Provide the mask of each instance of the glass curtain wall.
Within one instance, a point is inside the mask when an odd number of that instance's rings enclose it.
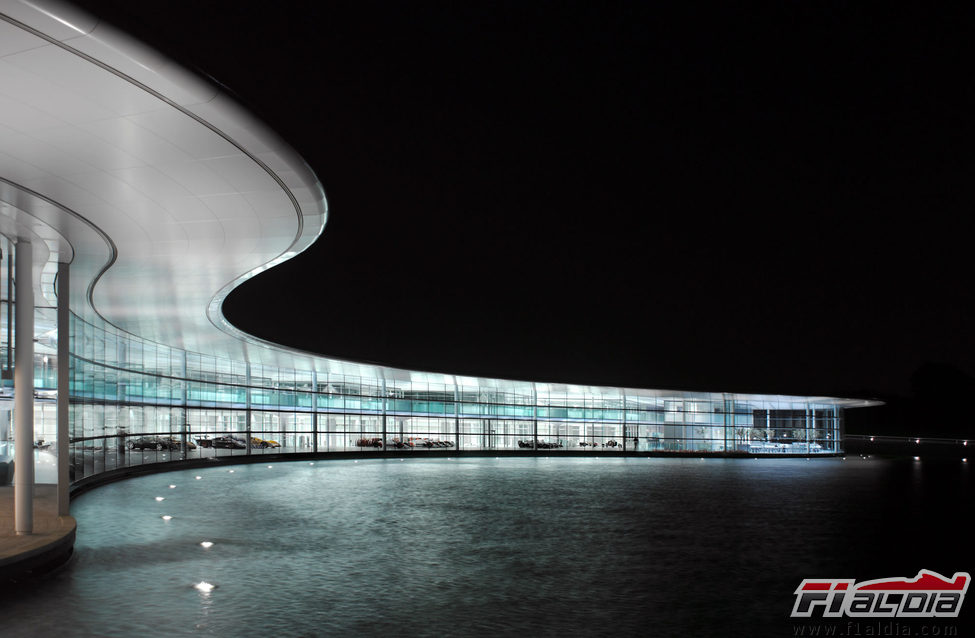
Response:
[[[270,453],[456,449],[485,450],[545,449],[565,451],[782,454],[839,452],[840,407],[798,397],[746,397],[717,393],[671,393],[497,381],[497,386],[478,385],[474,379],[449,384],[370,378],[268,367],[187,352],[100,327],[72,315],[70,387],[71,472],[73,481],[115,468],[189,458]],[[40,388],[52,376],[42,355],[37,362]],[[39,403],[40,422],[54,424],[54,411]]]
[[[802,398],[681,392],[643,391],[434,376],[451,382],[409,381],[277,368],[193,353],[151,342],[71,315],[70,462],[72,480],[127,466],[191,458],[297,452],[468,450],[560,450],[565,451],[775,454],[838,453],[842,410],[835,402]],[[45,293],[35,301],[35,448],[41,451],[56,449],[56,318]],[[13,245],[0,236],[0,455],[12,456],[13,338]]]

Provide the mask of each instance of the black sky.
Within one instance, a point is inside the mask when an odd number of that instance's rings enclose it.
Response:
[[[334,356],[420,369],[505,377],[642,387],[871,396],[909,393],[911,374],[926,360],[974,373],[972,268],[972,6],[781,2],[747,6],[632,3],[446,3],[190,2],[113,0],[80,4],[228,87],[297,149],[324,182],[332,213],[324,235],[308,252],[238,288],[225,303],[224,314],[241,328],[275,341]]]

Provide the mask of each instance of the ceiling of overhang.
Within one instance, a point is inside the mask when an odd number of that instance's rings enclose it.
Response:
[[[229,292],[229,285],[256,270],[306,248],[322,230],[326,212],[322,188],[315,176],[287,145],[210,84],[176,66],[152,50],[64,4],[1,1],[0,12],[0,175],[11,189],[34,194],[89,221],[117,249],[115,260],[86,297],[87,285],[73,285],[73,308],[94,310],[113,325],[144,338],[192,350],[242,357],[245,344],[214,326],[207,312],[212,301]],[[61,229],[71,243],[104,242],[89,231],[80,234]],[[79,264],[78,272],[101,271]],[[95,252],[104,261],[104,246]],[[77,260],[88,253],[79,249]]]

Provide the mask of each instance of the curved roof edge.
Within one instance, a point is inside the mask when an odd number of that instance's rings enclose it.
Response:
[[[105,245],[79,251],[79,245],[92,241],[55,223],[54,228],[65,233],[79,259],[90,252],[103,266],[81,265],[90,278],[86,299],[71,298],[73,309],[81,302],[110,325],[143,338],[192,351],[277,366],[397,380],[438,380],[442,383],[584,389],[595,394],[628,393],[663,396],[676,391],[621,388],[467,377],[415,371],[336,359],[273,344],[237,329],[224,318],[220,307],[230,291],[248,279],[302,252],[323,233],[328,211],[324,190],[316,174],[291,146],[218,87],[146,45],[70,5],[56,0],[0,0],[0,25],[14,37],[0,38],[0,81],[7,72],[12,82],[0,82],[0,101],[5,85],[38,92],[5,96],[24,107],[25,123],[14,123],[10,149],[25,148],[20,137],[64,151],[62,156],[35,154],[24,171],[15,152],[11,162],[0,161],[0,177],[12,184],[35,192],[57,206],[73,212],[118,245],[119,260],[104,267]],[[877,405],[882,402],[828,397],[801,397],[845,407]],[[50,126],[34,129],[29,117],[53,116]],[[61,101],[62,110],[49,114],[40,105],[53,98]],[[108,147],[101,155],[84,147],[93,141]],[[770,395],[725,393],[729,396],[774,398]],[[206,229],[210,234],[201,243],[196,237]],[[0,130],[0,148],[8,148]]]

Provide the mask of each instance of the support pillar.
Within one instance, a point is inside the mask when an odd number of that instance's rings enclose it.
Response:
[[[461,445],[460,424],[459,420],[460,404],[460,394],[456,376],[453,377],[454,383],[454,423],[455,445],[456,450],[460,450]]]
[[[246,455],[251,455],[252,419],[252,397],[251,386],[252,382],[251,369],[251,365],[248,361],[246,364],[246,424]]]
[[[537,395],[537,388],[535,383],[532,383],[532,446],[533,450],[538,450],[538,429],[537,406],[538,402]]]
[[[317,370],[312,369],[312,416],[313,444],[313,452],[318,453],[318,387]]]
[[[188,437],[187,433],[188,429],[188,385],[189,383],[187,371],[187,354],[185,350],[180,350],[180,375],[182,380],[181,403],[182,406],[180,424],[180,445],[181,457],[184,461],[188,456]]]
[[[6,342],[7,347],[6,368],[2,371],[5,375],[10,373],[13,363],[13,318],[14,288],[14,284],[13,275],[14,271],[13,252],[13,244],[11,241],[10,246],[11,249],[7,251],[7,303],[6,307],[7,313],[7,319]]]
[[[34,436],[34,403],[33,364],[34,304],[32,282],[32,247],[30,241],[20,240],[16,244],[15,303],[15,317],[16,325],[15,336],[14,405],[15,427],[15,530],[17,535],[31,534],[33,530]]]
[[[384,451],[388,448],[387,431],[388,394],[385,377],[383,376],[381,380],[382,400],[382,413],[381,417],[382,439],[382,446]]]
[[[627,426],[626,398],[625,391],[620,390],[621,398],[621,403],[622,417],[621,421],[622,433],[622,450],[625,454],[627,450],[628,437]]]
[[[70,290],[70,265],[62,262],[58,265],[57,286],[57,429],[58,516],[69,516],[69,488],[70,484],[69,465],[69,444],[70,340],[70,314],[69,310]]]
[[[841,446],[842,439],[844,432],[844,424],[843,422],[844,414],[841,408],[834,406],[833,411],[835,416],[834,423],[834,433],[832,445],[832,450],[836,452],[842,452],[843,450]]]
[[[722,451],[726,453],[728,452],[728,433],[729,427],[734,428],[734,423],[735,419],[734,412],[734,406],[733,401],[729,399],[727,394],[722,394],[723,404],[723,447]]]
[[[805,418],[804,427],[803,440],[805,444],[805,450],[807,454],[809,451],[809,444],[810,440],[809,433],[811,428],[812,412],[811,408],[807,405],[805,411]]]

